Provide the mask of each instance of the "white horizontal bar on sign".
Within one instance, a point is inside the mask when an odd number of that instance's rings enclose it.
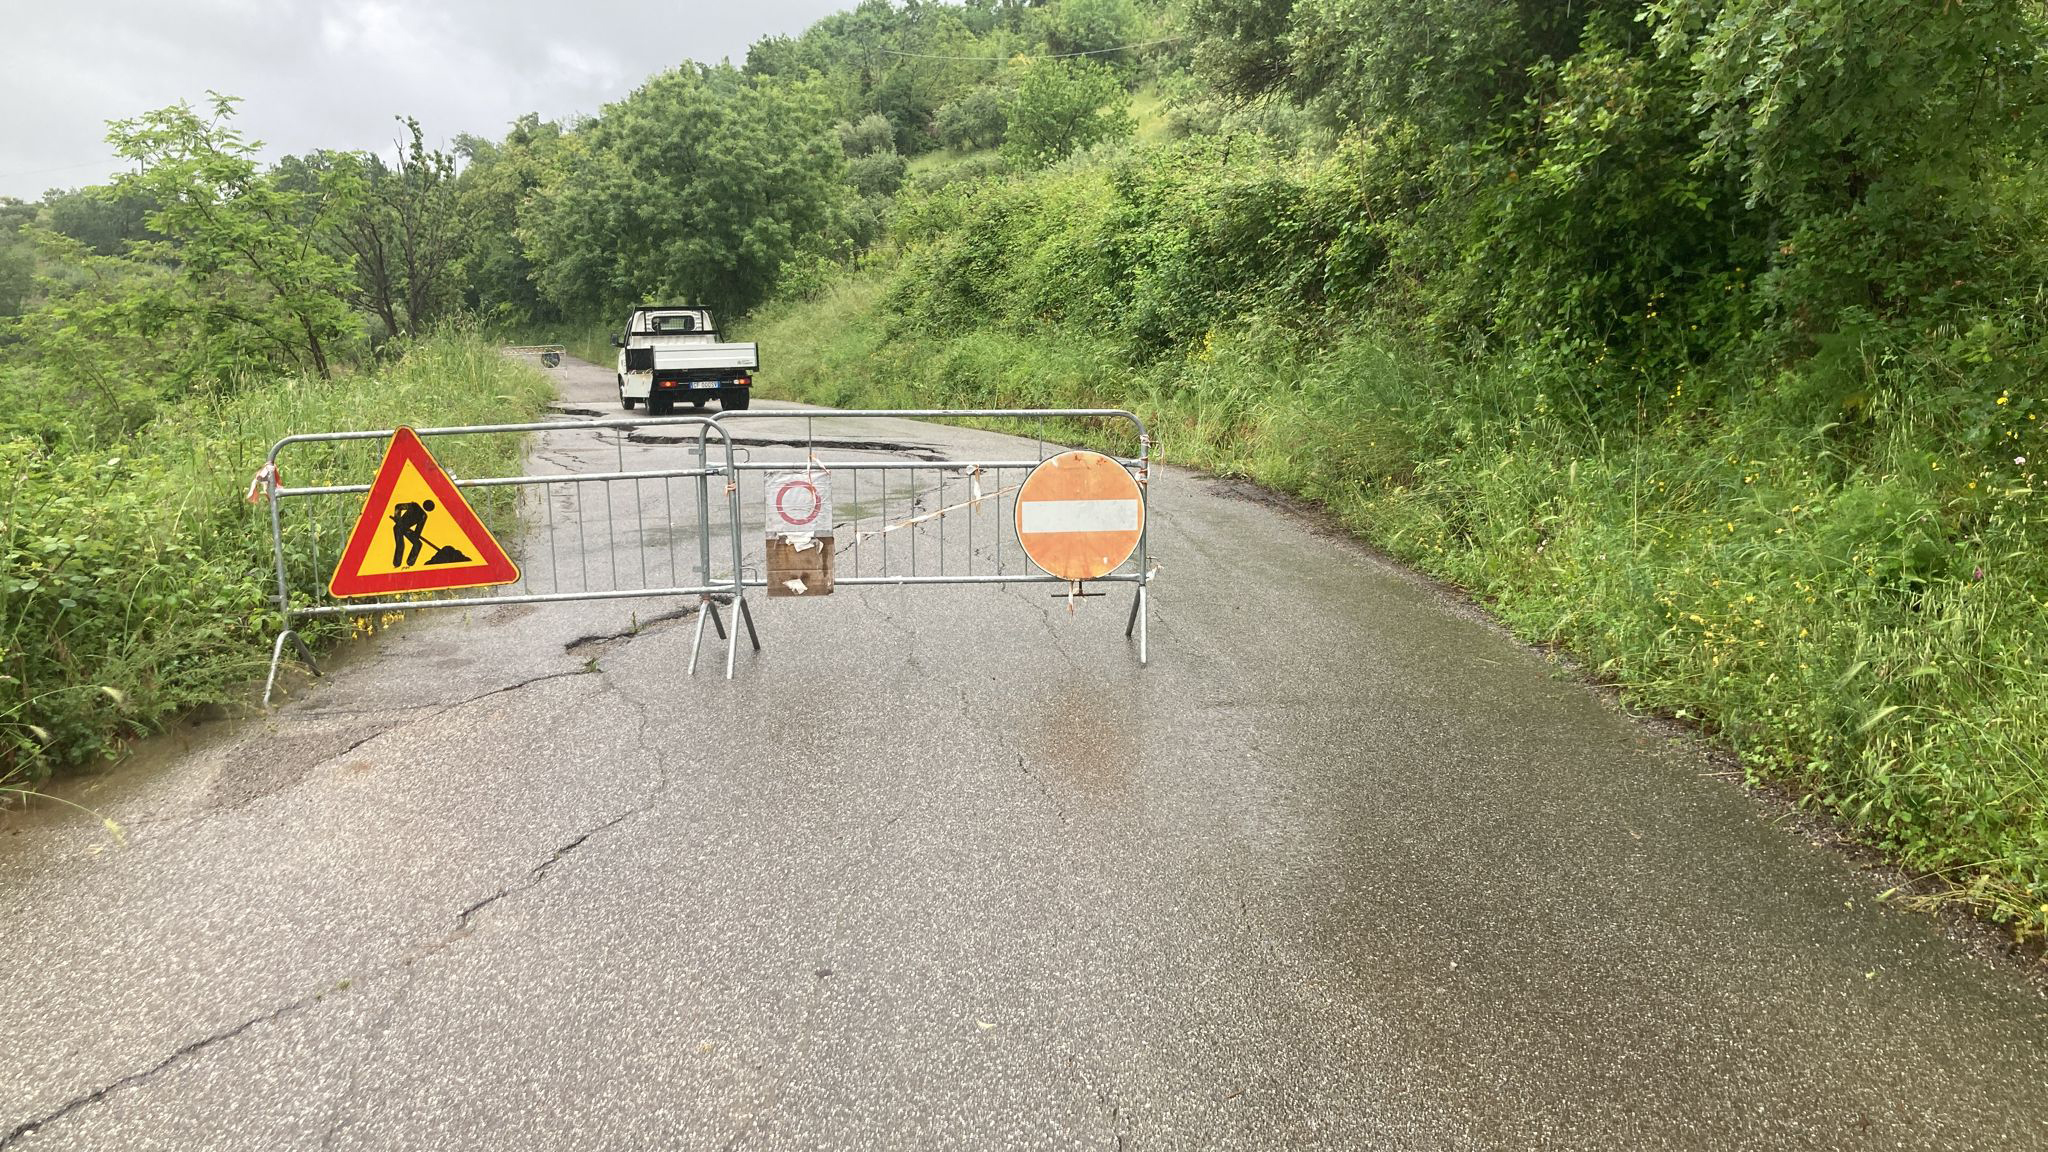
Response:
[[[1027,534],[1137,531],[1139,524],[1139,502],[1128,499],[1103,500],[1046,500],[1020,502],[1020,531]]]

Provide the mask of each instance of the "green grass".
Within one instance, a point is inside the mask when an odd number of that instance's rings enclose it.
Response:
[[[1168,138],[1170,125],[1167,100],[1155,82],[1146,82],[1138,87],[1132,94],[1128,111],[1136,124],[1135,137],[1140,143],[1154,143]]]
[[[813,301],[764,309],[752,327],[778,369],[763,381],[769,395],[840,405],[1124,405],[1146,418],[1167,461],[1244,477],[1319,502],[1376,545],[1480,595],[1521,638],[1565,648],[1636,709],[1688,719],[1738,753],[1753,778],[1783,783],[1924,878],[1916,898],[1963,901],[2027,938],[2048,933],[2048,525],[2039,475],[2017,455],[1931,448],[1967,442],[1945,414],[1881,392],[1859,432],[1787,424],[1763,401],[1744,414],[1696,408],[1674,393],[1623,434],[1592,432],[1559,410],[1571,379],[1531,380],[1516,367],[1437,364],[1364,329],[1309,344],[1245,330],[1217,331],[1198,349],[1132,368],[1126,350],[1071,327],[922,333],[890,315],[891,270],[845,279]]]
[[[0,443],[0,619],[6,646],[0,670],[0,776],[37,778],[53,770],[116,757],[130,740],[186,708],[237,699],[263,671],[278,627],[266,505],[244,503],[243,493],[273,442],[288,433],[435,424],[507,422],[530,418],[553,396],[545,375],[506,358],[479,332],[447,331],[420,342],[390,369],[319,380],[285,380],[213,403],[195,398],[171,407],[127,442],[57,452],[25,438]],[[377,444],[296,454],[288,482],[360,477],[375,466]],[[478,443],[451,451],[445,465],[473,473],[512,465],[517,445]]]
[[[998,150],[992,148],[962,152],[946,149],[940,149],[913,157],[908,161],[907,173],[910,177],[931,176],[969,164],[992,161],[999,156]]]

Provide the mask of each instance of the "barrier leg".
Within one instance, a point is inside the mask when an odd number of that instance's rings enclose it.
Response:
[[[694,632],[690,661],[688,667],[688,675],[694,676],[704,637],[704,626],[711,609],[711,603],[707,597],[700,605]]]
[[[761,647],[749,607],[742,596],[738,601],[739,613],[746,626],[747,632],[754,651],[760,651]]]
[[[270,705],[281,664],[284,646],[289,639],[298,655],[316,678],[323,675],[310,648],[296,631],[286,628],[276,639],[262,700],[264,708]]]
[[[735,598],[736,617],[735,624],[728,639],[728,653],[726,675],[727,680],[734,679],[736,670],[736,658],[739,640],[739,624],[744,623],[753,649],[758,652],[761,647],[753,623],[750,610],[742,594],[737,594]]]
[[[286,633],[300,657],[316,677],[324,676],[324,672],[320,668],[310,647],[296,631],[292,630]]]
[[[1138,644],[1138,656],[1141,666],[1148,664],[1148,636],[1149,614],[1148,589],[1145,583],[1140,583],[1133,600],[1130,616],[1127,624],[1126,635],[1128,639],[1135,628]]]

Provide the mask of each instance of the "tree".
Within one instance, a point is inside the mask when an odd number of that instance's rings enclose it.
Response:
[[[1127,55],[1122,49],[1139,38],[1140,18],[1130,0],[1064,0],[1056,6],[1042,9],[1047,48],[1053,53],[1092,53],[1105,62]]]
[[[465,229],[459,278],[467,305],[488,317],[526,321],[559,320],[559,310],[540,296],[536,283],[538,273],[520,239],[521,208],[556,171],[556,158],[564,139],[561,126],[529,112],[518,119],[501,143],[467,135],[457,137],[454,151],[464,162],[455,182],[457,214]]]
[[[178,306],[196,323],[198,342],[187,351],[186,371],[226,379],[256,368],[288,364],[329,376],[328,345],[357,327],[343,296],[350,286],[350,268],[320,249],[317,228],[353,206],[342,196],[314,201],[273,172],[260,171],[255,158],[258,146],[230,126],[237,100],[211,93],[210,116],[204,117],[185,102],[112,124],[108,140],[136,168],[116,178],[115,189],[153,203],[146,224],[169,240],[131,244],[136,254],[174,267],[184,292]],[[309,212],[312,226],[301,226]]]
[[[953,4],[914,0],[896,6],[887,0],[864,0],[853,9],[824,17],[797,39],[777,38],[759,41],[749,53],[746,75],[816,80],[837,117],[856,122],[869,113],[880,113],[894,129],[896,150],[907,157],[927,151],[937,142],[932,129],[938,108],[984,80],[1008,55],[1037,45],[1011,32],[996,31],[986,9],[979,12]]]
[[[1121,82],[1109,67],[1090,61],[1038,60],[1027,66],[1011,108],[1003,150],[1005,158],[1020,166],[1041,166],[1067,157],[1098,142],[1129,137],[1136,127],[1127,110],[1128,98]]]
[[[388,165],[375,155],[349,155],[323,175],[323,192],[354,204],[335,221],[333,234],[337,250],[351,258],[357,277],[351,301],[380,317],[387,335],[412,337],[444,311],[459,291],[456,264],[466,238],[461,204],[457,197],[454,157],[424,146],[421,126],[412,117],[401,117],[410,138],[399,143],[397,165]]]
[[[151,418],[164,399],[173,399],[195,384],[220,393],[232,372],[206,357],[205,309],[192,306],[189,287],[171,267],[125,255],[102,255],[89,244],[42,226],[24,229],[42,272],[35,277],[37,305],[9,327],[26,354],[19,361],[36,385],[5,396],[11,430],[34,430],[48,441],[79,433],[86,437],[127,435]]]
[[[1825,328],[1839,307],[1893,318],[1917,310],[1939,323],[1969,294],[2030,296],[2039,284],[2032,266],[2013,270],[2017,283],[2002,283],[1991,243],[2003,228],[1987,227],[2003,182],[2039,171],[2040,144],[2048,127],[2048,30],[2039,4],[1926,3],[1910,0],[1662,0],[1650,6],[1659,45],[1667,55],[1691,66],[1693,109],[1704,117],[1699,169],[1721,168],[1739,177],[1749,206],[1770,214],[1778,256],[1764,285],[1788,315],[1802,313]]]
[[[0,318],[18,316],[30,293],[35,264],[35,256],[32,243],[22,230],[36,220],[35,207],[11,198],[0,198]],[[0,342],[4,342],[4,332],[0,332]]]
[[[766,77],[750,82],[730,66],[692,66],[658,76],[566,140],[552,176],[530,198],[521,214],[521,232],[543,296],[571,315],[607,315],[644,298],[690,299],[730,314],[743,313],[768,297],[784,263],[800,251],[827,243],[848,193],[841,182],[842,152],[823,102],[808,84]]]
[[[1291,53],[1276,77],[1299,102],[1323,112],[1330,122],[1347,127],[1395,120],[1421,125],[1433,139],[1452,145],[1486,136],[1520,109],[1531,90],[1533,72],[1576,53],[1585,27],[1607,14],[1610,42],[1629,32],[1643,38],[1634,18],[1638,0],[1581,0],[1564,4],[1543,0],[1299,0],[1285,6],[1270,0],[1200,0],[1214,20],[1226,6],[1245,9],[1246,29],[1263,25],[1282,6],[1290,8],[1283,40]],[[1271,48],[1245,48],[1251,60]]]
[[[1007,126],[1007,112],[1003,93],[993,86],[981,85],[939,108],[935,122],[935,130],[941,142],[948,147],[960,151],[1000,146]]]
[[[877,113],[869,115],[857,122],[839,124],[838,131],[843,152],[849,159],[883,151],[895,152],[895,130],[886,118]]]
[[[871,114],[857,122],[839,124],[838,135],[847,161],[846,174],[848,183],[865,198],[892,196],[901,185],[907,171],[907,160],[896,150],[894,129],[888,120],[879,114]]]
[[[1244,100],[1286,87],[1293,74],[1287,35],[1295,0],[1189,0],[1190,25],[1201,35],[1195,54],[1197,66],[1229,96]]]
[[[131,241],[155,238],[145,223],[152,206],[142,197],[121,194],[104,187],[45,193],[42,204],[42,220],[54,231],[85,243],[100,255],[120,255]]]

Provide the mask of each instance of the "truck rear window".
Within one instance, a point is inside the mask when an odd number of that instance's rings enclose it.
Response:
[[[654,334],[694,333],[700,331],[700,322],[697,316],[690,314],[658,316],[650,318],[650,329]]]

